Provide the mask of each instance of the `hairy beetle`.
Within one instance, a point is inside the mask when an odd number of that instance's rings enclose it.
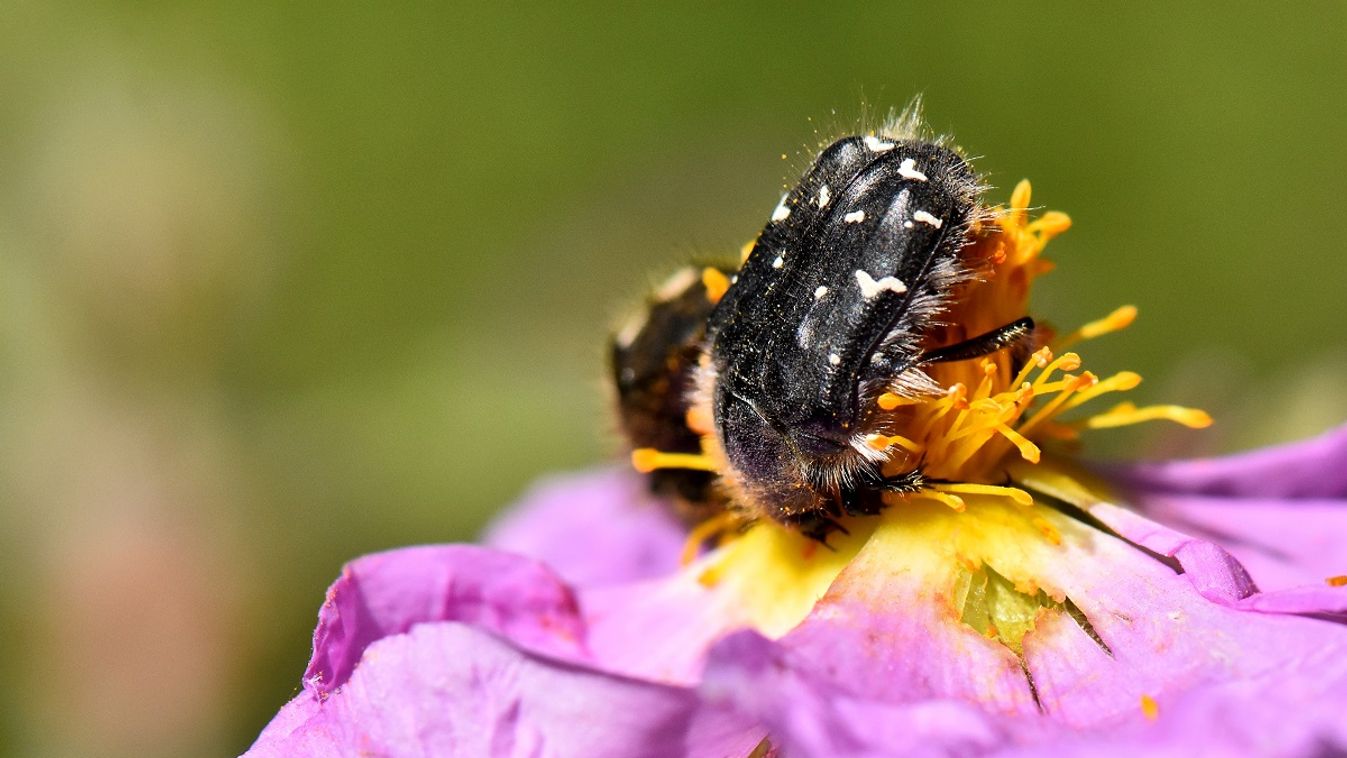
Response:
[[[883,492],[914,492],[925,484],[919,467],[888,477],[881,471],[888,455],[865,444],[869,434],[894,433],[885,414],[876,412],[876,397],[891,389],[915,395],[938,390],[921,368],[929,363],[970,359],[1028,340],[1034,325],[1027,317],[954,345],[928,345],[954,287],[975,273],[960,255],[982,215],[980,180],[968,162],[949,146],[917,137],[906,121],[882,134],[842,138],[822,150],[797,184],[780,201],[724,295],[707,314],[703,329],[644,333],[684,358],[668,365],[679,385],[695,354],[691,399],[674,405],[713,420],[707,446],[719,460],[716,494],[739,510],[787,524],[822,542],[839,527],[837,517],[878,513]],[[665,425],[683,422],[666,414]],[[634,408],[624,401],[624,417]]]

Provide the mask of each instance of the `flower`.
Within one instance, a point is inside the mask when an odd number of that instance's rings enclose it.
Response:
[[[1347,428],[1302,444],[1222,459],[1083,469],[1064,454],[1083,431],[1162,417],[1197,427],[1210,422],[1202,412],[1171,406],[1120,406],[1070,422],[1063,417],[1102,395],[1136,387],[1136,374],[1097,378],[1065,347],[1130,323],[1134,310],[1122,309],[1038,351],[1021,371],[1005,356],[933,369],[937,395],[884,394],[878,404],[904,433],[871,439],[896,471],[920,459],[936,483],[916,494],[895,497],[880,516],[850,519],[828,548],[770,522],[732,530],[723,518],[686,536],[629,471],[606,470],[547,482],[490,531],[484,547],[434,545],[367,556],[348,564],[323,603],[303,690],[266,728],[248,754],[505,755],[797,755],[1096,754],[1105,750],[1300,755],[1347,747],[1347,578],[1335,547],[1347,542]],[[1031,281],[1050,267],[1038,255],[1070,222],[1060,213],[1029,220],[1027,182],[975,238],[993,272],[956,293],[951,342],[1023,316]],[[702,457],[638,451],[642,467],[717,465],[710,443]]]

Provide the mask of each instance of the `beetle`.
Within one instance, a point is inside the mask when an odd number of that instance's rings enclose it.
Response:
[[[696,379],[697,402],[708,408],[715,423],[715,441],[724,459],[722,479],[733,500],[751,513],[793,526],[824,543],[842,515],[871,515],[883,508],[882,492],[911,493],[925,485],[920,466],[891,477],[880,470],[888,455],[867,445],[867,435],[888,431],[874,400],[894,386],[911,395],[938,390],[920,368],[935,362],[970,359],[1029,340],[1035,325],[1027,317],[957,344],[932,348],[925,344],[956,285],[973,274],[960,258],[973,226],[986,212],[979,203],[983,184],[967,160],[947,145],[914,137],[865,135],[842,138],[822,150],[799,182],[781,199],[730,289],[710,313]]]
[[[701,437],[686,424],[695,366],[700,357],[707,321],[715,302],[703,281],[701,268],[690,266],[678,269],[650,294],[643,307],[614,334],[608,346],[611,381],[617,395],[618,423],[631,446],[679,454],[698,454],[701,450]],[[723,510],[726,504],[721,491],[715,487],[716,476],[712,472],[683,469],[658,469],[648,473],[651,492],[672,500],[679,516],[692,524]],[[727,280],[735,272],[727,267],[709,267]]]
[[[956,285],[976,275],[976,267],[960,258],[973,229],[989,212],[981,205],[982,183],[966,158],[943,142],[918,137],[915,119],[904,118],[883,133],[844,137],[822,149],[799,181],[781,199],[726,290],[714,304],[688,273],[653,299],[646,318],[614,340],[613,366],[622,418],[633,443],[678,453],[710,449],[719,462],[714,482],[698,471],[654,471],[652,483],[680,496],[685,513],[706,513],[728,507],[754,518],[771,518],[825,544],[843,516],[878,514],[884,492],[912,493],[927,484],[919,464],[902,474],[884,475],[887,454],[866,444],[870,434],[895,432],[874,401],[887,390],[915,396],[940,390],[922,369],[932,363],[970,359],[1032,341],[1034,324],[1028,317],[952,345],[929,345]],[[683,422],[688,409],[714,423],[702,441]]]

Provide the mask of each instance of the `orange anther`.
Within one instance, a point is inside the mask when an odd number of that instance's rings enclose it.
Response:
[[[730,280],[723,272],[713,267],[705,267],[702,272],[702,282],[706,290],[707,298],[713,303],[719,302],[730,286]]]

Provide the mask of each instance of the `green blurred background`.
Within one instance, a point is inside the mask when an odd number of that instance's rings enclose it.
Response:
[[[1347,417],[1343,178],[1347,170],[1347,4],[1120,4],[1088,14],[1075,5],[832,4],[812,9],[774,3],[616,9],[605,5],[237,3],[60,4],[13,1],[0,10],[0,488],[1,720],[4,753],[28,755],[213,755],[238,753],[297,687],[321,593],[348,557],[397,545],[466,539],[541,472],[597,464],[616,449],[603,388],[602,343],[606,330],[657,276],[691,255],[732,251],[764,221],[796,162],[779,156],[925,92],[929,120],[979,156],[1000,201],[1023,175],[1035,180],[1035,203],[1070,212],[1077,226],[1049,250],[1061,266],[1037,291],[1038,310],[1068,328],[1131,301],[1142,309],[1135,328],[1086,348],[1095,369],[1137,368],[1148,378],[1137,399],[1183,402],[1215,410],[1219,426],[1196,436],[1147,431],[1111,436],[1096,451],[1145,455],[1228,449],[1311,434]]]

